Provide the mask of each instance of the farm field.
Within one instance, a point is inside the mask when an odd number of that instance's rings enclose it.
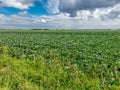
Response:
[[[16,31],[12,30],[14,31],[0,31],[0,90],[120,90],[120,31],[118,30],[114,31],[94,30],[89,30],[84,31],[84,30],[80,31],[76,30],[69,30],[63,31],[65,30],[60,30],[56,31],[56,30],[41,31],[35,30],[36,31],[31,30],[21,31]]]

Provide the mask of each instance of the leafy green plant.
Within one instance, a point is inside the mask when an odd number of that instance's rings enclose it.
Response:
[[[65,89],[72,90],[76,89],[77,90],[103,90],[107,89],[114,90],[119,90],[120,88],[120,36],[120,32],[118,31],[5,31],[1,31],[0,34],[0,89],[17,90],[34,90],[32,89],[39,90],[57,90],[55,89],[61,90]]]

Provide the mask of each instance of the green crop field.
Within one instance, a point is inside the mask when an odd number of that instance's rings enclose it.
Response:
[[[80,31],[76,30],[70,31],[71,30],[66,31],[62,30],[54,30],[42,31],[34,30],[36,31],[31,30],[21,31],[16,31],[12,30],[14,31],[0,31],[0,90],[120,90],[120,31],[109,31],[100,30],[102,31],[92,30],[85,30]]]

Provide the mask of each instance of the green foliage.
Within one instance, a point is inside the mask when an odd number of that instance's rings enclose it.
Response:
[[[118,31],[6,31],[8,32],[2,31],[4,32],[0,32],[0,89],[3,90],[57,90],[102,90],[106,89],[113,90],[119,90],[120,88],[120,32]]]

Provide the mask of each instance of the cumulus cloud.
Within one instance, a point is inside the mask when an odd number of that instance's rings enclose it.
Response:
[[[3,14],[0,14],[0,22],[1,20],[0,24],[0,28],[3,29],[31,29],[38,28],[42,28],[46,27],[44,26],[46,21],[45,22],[44,18],[36,17],[31,17],[33,16],[29,17],[18,15],[13,15],[7,16]]]
[[[20,9],[27,9],[32,6],[35,4],[33,4],[34,0],[0,0],[1,3],[0,4],[1,7],[12,7]]]
[[[120,4],[117,5],[110,9],[109,15],[108,13],[109,18],[117,18],[115,19],[120,18]]]
[[[46,7],[48,12],[54,14],[59,13],[59,9],[58,8],[59,4],[59,0],[48,0]]]
[[[83,10],[90,10],[98,8],[102,8],[111,7],[119,3],[120,3],[120,0],[60,0],[59,7],[60,12],[66,12],[71,14],[71,16],[75,16],[76,15],[76,11]]]
[[[48,0],[47,8],[48,12],[50,12],[54,14],[59,13],[68,13],[70,17],[79,17],[79,20],[87,21],[89,20],[93,21],[91,20],[104,20],[115,19],[120,18],[120,0]]]
[[[26,17],[18,15],[12,15],[8,16],[1,14],[0,15],[0,27],[4,29],[47,29],[45,28],[52,29],[104,29],[102,28],[107,29],[116,29],[120,28],[120,19],[108,20],[109,21],[95,20],[84,20],[79,17],[69,17],[69,13],[60,13],[60,14],[52,16],[41,16],[37,17],[37,16]],[[89,16],[89,13],[88,12],[84,12],[84,13],[88,13]]]
[[[45,6],[48,12],[54,15],[49,16],[43,15],[45,16],[35,16],[29,15],[26,9],[27,9],[32,6],[34,6],[34,2],[37,1],[42,1],[40,0],[0,0],[1,1],[0,5],[3,7],[4,6],[9,7],[13,7],[24,10],[23,12],[19,12],[18,14],[14,15],[9,15],[9,16],[2,14],[0,14],[0,26],[1,28],[12,29],[20,29],[18,28],[25,29],[37,29],[41,28],[58,29],[104,29],[116,29],[120,28],[120,0],[48,0]]]
[[[24,12],[19,12],[18,14],[23,16],[28,15],[28,12],[26,11],[22,11]]]

